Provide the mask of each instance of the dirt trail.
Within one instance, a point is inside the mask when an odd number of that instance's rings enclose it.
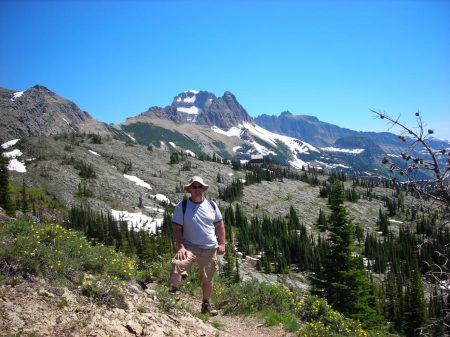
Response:
[[[0,336],[24,335],[34,335],[42,337],[80,337],[84,336],[99,337],[109,336],[120,337],[163,337],[167,336],[178,337],[285,337],[294,335],[284,331],[281,327],[268,327],[256,318],[248,317],[223,315],[220,311],[218,316],[212,317],[206,322],[199,319],[197,314],[200,310],[200,299],[194,296],[184,294],[180,295],[179,305],[184,307],[188,310],[174,308],[170,313],[162,311],[154,289],[143,290],[136,286],[131,285],[125,290],[127,309],[111,308],[107,307],[64,287],[51,286],[44,280],[32,281],[19,280],[17,284],[0,284]]]
[[[251,316],[223,315],[223,311],[219,310],[219,315],[209,318],[208,323],[218,329],[218,333],[217,336],[224,337],[293,337],[296,335],[288,332],[280,326],[268,326],[261,320],[255,317]],[[179,297],[180,304],[187,307],[190,312],[193,313],[199,312],[201,307],[201,303],[200,299],[189,295],[181,294]]]

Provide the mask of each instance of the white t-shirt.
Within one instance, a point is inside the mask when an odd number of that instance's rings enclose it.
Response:
[[[179,202],[176,207],[172,219],[172,223],[179,225],[183,227],[183,244],[188,248],[214,249],[218,247],[218,243],[215,232],[215,225],[223,219],[220,211],[216,204],[215,210],[211,202],[204,198],[202,202],[198,204],[193,202],[189,199],[187,200],[186,211],[183,218],[182,202]]]

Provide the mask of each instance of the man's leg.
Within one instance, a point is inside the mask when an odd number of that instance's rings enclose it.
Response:
[[[169,279],[169,284],[171,289],[169,290],[174,291],[175,291],[179,289],[181,280],[181,276],[180,274],[174,273],[172,272]]]
[[[211,306],[211,298],[213,286],[213,279],[217,268],[216,257],[216,250],[203,250],[199,255],[198,260],[200,275],[202,286],[203,299],[202,304],[201,313],[208,313],[212,315],[217,315],[217,310],[213,310]]]
[[[210,300],[211,298],[212,291],[213,287],[213,282],[203,282],[202,285],[203,299],[206,300]]]
[[[175,258],[172,259],[172,270],[169,279],[170,290],[171,292],[175,292],[179,290],[180,285],[181,281],[182,273],[187,271],[191,268],[192,263],[195,259],[195,256],[191,253],[193,252],[188,251],[187,254],[187,258],[183,260],[179,260]]]

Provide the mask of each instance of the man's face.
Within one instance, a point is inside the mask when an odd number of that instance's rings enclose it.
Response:
[[[190,191],[191,195],[201,195],[203,192],[203,186],[201,184],[197,183],[193,183],[190,187]]]

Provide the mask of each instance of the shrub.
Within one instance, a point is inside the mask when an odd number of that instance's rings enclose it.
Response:
[[[82,233],[65,228],[58,224],[37,225],[25,219],[8,221],[0,230],[0,263],[5,273],[16,274],[26,272],[51,279],[65,282],[69,281],[69,285],[77,286],[84,295],[100,300],[108,305],[117,306],[122,308],[126,306],[120,291],[120,286],[124,286],[123,282],[135,278],[136,274],[135,262],[121,253],[117,253],[111,248],[101,245],[91,245],[84,237]],[[84,277],[87,273],[93,276]]]

